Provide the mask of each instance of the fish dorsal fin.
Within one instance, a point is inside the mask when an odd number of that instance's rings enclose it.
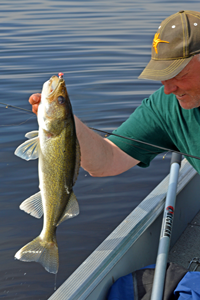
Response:
[[[79,143],[77,139],[76,140],[76,159],[75,168],[73,180],[73,185],[74,185],[77,179],[79,173],[80,165],[81,154],[80,149]]]
[[[64,221],[70,218],[72,218],[78,215],[79,213],[79,205],[75,195],[72,190],[72,192],[69,199],[68,203],[64,212],[57,225],[57,226]]]
[[[38,131],[32,131],[25,134],[25,136],[26,138],[31,139],[38,136]]]
[[[15,150],[14,154],[19,157],[28,161],[29,160],[33,160],[38,158],[39,156],[39,140],[38,136],[27,141],[22,144]]]
[[[43,207],[42,203],[41,192],[39,192],[35,194],[23,201],[20,206],[20,209],[25,211],[27,213],[36,218],[41,218],[43,214]]]

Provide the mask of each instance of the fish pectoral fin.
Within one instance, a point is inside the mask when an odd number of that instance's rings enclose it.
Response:
[[[25,211],[27,213],[36,218],[41,218],[43,214],[43,207],[42,203],[41,192],[39,192],[35,194],[23,201],[20,206],[20,209]]]
[[[79,213],[79,205],[75,195],[72,190],[72,192],[71,195],[65,210],[57,225],[57,226],[61,224],[64,221],[70,218],[72,218],[78,215]]]
[[[38,136],[27,141],[22,144],[15,150],[14,154],[19,157],[28,161],[29,160],[33,160],[38,158],[39,156],[39,140]]]
[[[26,138],[31,139],[38,136],[39,131],[32,131],[25,134],[25,136]]]

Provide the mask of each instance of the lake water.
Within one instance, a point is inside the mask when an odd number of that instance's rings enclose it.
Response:
[[[161,86],[159,82],[140,80],[136,79],[150,58],[152,39],[161,21],[168,16],[182,9],[200,10],[199,1],[156,1],[140,0],[62,1],[43,0],[39,1],[12,0],[8,1],[2,0],[0,4],[0,88],[1,102],[31,110],[28,99],[32,93],[40,92],[44,82],[59,72],[63,72],[74,112],[87,125],[104,130],[111,131],[121,124],[141,102],[145,98]],[[42,220],[35,219],[19,209],[20,202],[38,191],[37,161],[25,161],[15,156],[13,151],[25,140],[24,133],[37,129],[37,120],[33,114],[27,114],[20,111],[6,108],[0,104],[0,254],[0,299],[47,299],[54,291],[54,275],[48,273],[38,263],[25,263],[14,259],[14,255],[20,248],[39,234],[42,227]],[[81,168],[74,190],[80,205],[80,215],[60,225],[57,231],[59,250],[60,266],[57,278],[57,288],[61,285],[84,260],[169,172],[170,154],[164,160],[160,154],[147,169],[136,167],[119,176],[104,178],[92,178]]]

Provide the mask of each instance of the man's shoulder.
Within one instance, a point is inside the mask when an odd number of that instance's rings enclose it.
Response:
[[[153,113],[164,115],[169,113],[173,113],[175,110],[179,109],[178,106],[179,106],[178,102],[174,94],[166,95],[164,92],[164,87],[162,86],[147,98],[144,99],[142,103],[142,108],[149,110],[150,113],[150,111]]]
[[[142,108],[143,111],[148,111],[150,116],[158,117],[159,119],[160,120],[169,122],[171,120],[172,123],[181,122],[179,121],[185,119],[188,124],[189,120],[193,123],[194,119],[198,119],[200,123],[200,110],[199,108],[189,109],[185,109],[180,106],[179,102],[174,94],[165,95],[164,90],[164,86],[162,86],[156,91],[143,101]]]

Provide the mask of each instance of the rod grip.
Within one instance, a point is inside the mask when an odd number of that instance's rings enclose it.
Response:
[[[182,155],[178,153],[173,152],[172,154],[171,161],[171,165],[174,163],[179,163],[177,164],[181,165]]]

